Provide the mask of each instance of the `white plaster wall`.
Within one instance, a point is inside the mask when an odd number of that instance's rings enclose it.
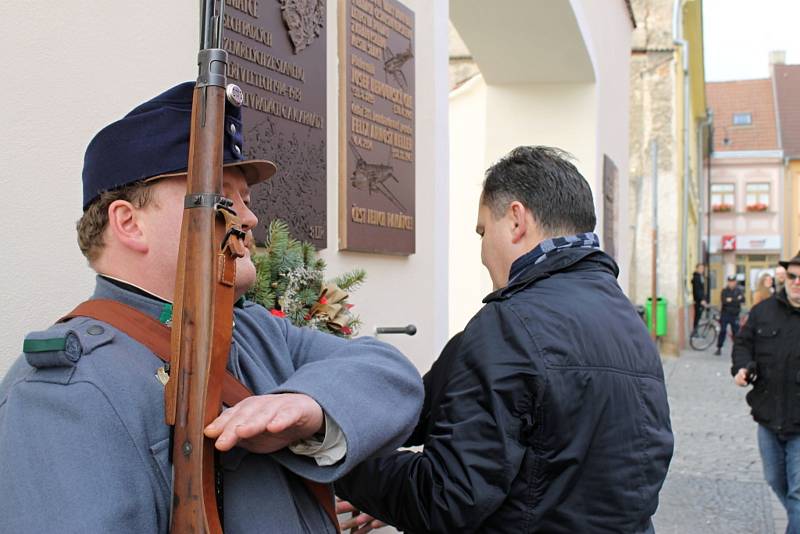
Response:
[[[587,50],[593,71],[592,81],[561,83],[556,81],[506,84],[487,84],[481,77],[452,92],[450,101],[451,153],[450,333],[458,332],[481,306],[481,300],[491,289],[491,284],[480,263],[480,243],[472,237],[483,172],[490,165],[518,145],[546,145],[560,147],[574,155],[576,166],[588,181],[593,191],[598,219],[598,234],[602,229],[602,179],[603,155],[607,153],[619,169],[617,240],[621,287],[627,291],[629,274],[625,268],[630,263],[631,243],[628,216],[628,157],[629,58],[632,27],[623,1],[609,5],[588,0],[569,0],[584,47],[571,42],[561,44],[573,50]],[[487,43],[463,11],[457,11],[458,23],[474,33],[472,46],[483,47],[496,52],[497,42]],[[528,73],[527,79],[546,77],[551,71],[544,62],[540,71]],[[534,8],[543,16],[548,15],[547,5]],[[479,50],[471,49],[480,67]],[[567,24],[565,20],[558,19],[551,24]],[[509,4],[498,4],[498,9],[508,9]],[[556,50],[550,60],[564,51]]]
[[[81,1],[57,2],[34,0],[0,3],[0,40],[16,53],[6,56],[6,73],[14,73],[13,83],[5,83],[0,134],[2,160],[0,186],[17,203],[8,203],[0,216],[7,235],[0,289],[5,298],[0,317],[4,327],[0,339],[0,376],[19,353],[25,332],[44,328],[91,293],[94,274],[87,268],[76,243],[74,225],[81,212],[81,168],[85,146],[98,129],[128,112],[132,107],[176,83],[196,78],[198,2],[164,2],[144,0],[136,4]],[[405,258],[338,252],[338,126],[337,1],[328,1],[328,249],[323,253],[331,277],[358,266],[368,270],[368,282],[351,297],[364,322],[363,334],[370,334],[376,326],[416,324],[420,332],[415,336],[383,336],[410,356],[424,372],[447,340],[447,34],[448,0],[406,0],[406,4],[416,12],[416,244],[416,254]]]
[[[602,240],[603,218],[603,202],[599,192],[602,187],[603,165],[603,154],[609,155],[619,170],[617,194],[615,198],[617,215],[615,226],[616,230],[617,263],[620,267],[619,282],[624,291],[628,291],[631,248],[631,234],[628,217],[629,183],[629,123],[630,93],[629,80],[632,25],[624,2],[599,2],[592,0],[570,0],[583,33],[595,70],[597,109],[596,136],[596,165],[597,187],[594,191],[598,218],[598,231]]]
[[[75,223],[81,214],[81,174],[83,155],[89,140],[103,126],[125,114],[138,103],[179,82],[196,77],[198,3],[144,0],[136,4],[74,0],[63,2],[32,0],[0,3],[0,40],[5,50],[4,71],[10,77],[2,86],[2,118],[0,122],[0,186],[8,199],[0,215],[5,238],[0,287],[4,305],[0,309],[0,376],[20,352],[25,332],[45,328],[91,294],[94,276],[77,247]]]
[[[480,256],[481,241],[475,231],[478,206],[487,158],[485,154],[487,137],[486,118],[486,98],[487,88],[482,76],[478,75],[450,94],[450,181],[451,187],[449,220],[450,224],[449,259],[451,275],[449,279],[449,328],[451,336],[461,330],[480,307],[482,298],[492,291],[492,283],[488,273],[481,263]]]
[[[457,333],[482,306],[482,300],[492,289],[490,280],[480,261],[480,241],[474,231],[483,175],[487,167],[516,147],[522,145],[547,145],[562,148],[574,156],[576,166],[589,182],[595,196],[599,195],[596,159],[596,103],[594,83],[486,85],[482,78],[477,78],[451,95],[450,104],[451,235],[450,248],[450,335]]]

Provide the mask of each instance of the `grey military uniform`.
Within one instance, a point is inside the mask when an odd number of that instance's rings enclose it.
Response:
[[[27,336],[27,352],[16,362],[0,385],[0,532],[167,532],[170,496],[169,429],[163,422],[163,386],[155,375],[162,362],[128,335],[93,319],[79,318]],[[345,459],[331,466],[319,467],[313,459],[284,450],[268,455],[253,454],[237,448],[223,455],[225,534],[262,532],[281,533],[316,533],[333,531],[327,517],[296,475],[322,482],[332,482],[371,454],[397,447],[414,427],[421,404],[421,381],[415,368],[392,347],[368,338],[348,341],[307,329],[296,328],[257,305],[249,303],[235,310],[235,328],[228,369],[256,393],[299,392],[312,396],[341,428],[348,444]],[[164,305],[154,299],[125,290],[99,277],[94,298],[116,299],[158,318]]]

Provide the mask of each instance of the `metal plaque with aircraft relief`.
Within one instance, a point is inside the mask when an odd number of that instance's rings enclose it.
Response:
[[[397,0],[339,0],[339,63],[340,67],[339,118],[340,123],[339,148],[339,248],[345,250],[400,255],[415,253],[415,113],[414,13]]]

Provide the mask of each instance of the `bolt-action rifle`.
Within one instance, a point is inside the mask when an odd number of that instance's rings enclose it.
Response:
[[[222,405],[222,387],[231,341],[235,260],[244,253],[244,235],[231,208],[232,203],[223,197],[223,150],[227,54],[221,45],[224,0],[220,2],[216,13],[214,0],[201,0],[201,40],[198,58],[199,73],[193,96],[187,186],[180,242],[171,343],[170,376],[165,389],[165,416],[167,424],[172,425],[173,441],[171,452],[173,475],[170,531],[175,534],[194,533],[211,534],[222,533],[221,504],[221,482],[213,441],[204,436],[203,429],[219,415]],[[232,87],[231,94],[241,92]]]

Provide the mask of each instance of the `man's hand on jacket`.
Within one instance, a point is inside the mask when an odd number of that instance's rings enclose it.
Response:
[[[249,397],[226,410],[207,426],[204,432],[206,436],[216,440],[215,447],[221,451],[227,451],[238,445],[254,453],[270,453],[281,449],[299,440],[307,438],[322,430],[324,421],[323,410],[315,400],[307,395],[291,393],[263,395]]]
[[[749,384],[749,371],[745,368],[741,368],[737,373],[734,378],[735,383],[739,386],[744,387]]]

